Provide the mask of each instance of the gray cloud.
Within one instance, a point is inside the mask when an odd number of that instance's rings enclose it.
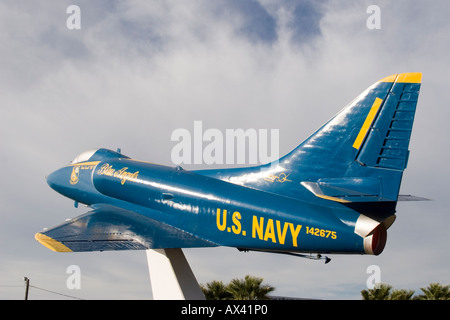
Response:
[[[43,227],[54,225],[85,212],[86,208],[75,209],[71,202],[54,193],[45,183],[45,175],[66,163],[83,150],[97,147],[122,148],[125,154],[153,162],[171,165],[171,132],[177,128],[192,129],[194,120],[202,120],[205,128],[280,128],[280,153],[285,154],[372,83],[388,75],[400,72],[422,71],[424,75],[411,145],[411,155],[401,191],[432,198],[433,202],[398,204],[398,220],[390,230],[387,248],[380,257],[335,256],[329,265],[270,254],[241,253],[229,248],[185,250],[200,283],[218,279],[226,281],[249,274],[261,276],[277,288],[278,295],[336,299],[359,298],[359,291],[365,288],[367,265],[378,264],[382,271],[382,281],[414,290],[433,281],[448,283],[447,214],[449,203],[444,184],[448,177],[446,121],[448,117],[447,62],[449,24],[446,1],[378,2],[382,13],[381,30],[367,30],[366,25],[368,1],[199,1],[47,1],[43,4],[25,0],[1,2],[0,7],[0,91],[2,99],[0,127],[2,157],[0,251],[0,284],[22,284],[22,277],[26,275],[42,287],[86,298],[150,298],[145,257],[144,252],[77,254],[55,254],[35,242],[33,235]],[[73,292],[65,287],[66,267],[77,263],[82,269],[82,291]],[[79,4],[82,14],[82,30],[68,30],[66,9],[69,4]],[[23,292],[0,289],[0,297],[21,299]],[[56,298],[34,290],[35,297]]]

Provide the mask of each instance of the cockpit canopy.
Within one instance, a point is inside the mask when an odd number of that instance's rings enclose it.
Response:
[[[100,149],[95,149],[91,150],[85,151],[76,156],[75,159],[70,163],[74,164],[87,161]]]
[[[120,153],[120,149],[118,149],[116,153],[116,151],[109,150],[107,149],[100,148],[98,149],[94,149],[83,152],[76,156],[74,160],[70,163],[75,164],[88,161],[96,161],[101,160],[104,158],[110,157],[119,158],[130,158]]]

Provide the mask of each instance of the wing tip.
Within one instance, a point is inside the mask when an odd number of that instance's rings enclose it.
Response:
[[[40,233],[36,233],[35,235],[35,239],[41,244],[51,250],[57,252],[71,252],[73,251],[62,243],[44,234]]]

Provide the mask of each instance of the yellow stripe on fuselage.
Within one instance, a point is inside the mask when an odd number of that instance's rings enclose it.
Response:
[[[370,110],[368,115],[365,120],[354,142],[353,146],[354,148],[359,150],[369,129],[372,124],[374,119],[377,114],[380,107],[383,101],[382,99],[378,98],[376,98]]]
[[[72,166],[94,166],[101,162],[102,161],[92,161],[90,162],[83,162],[75,163],[68,165],[69,167]]]

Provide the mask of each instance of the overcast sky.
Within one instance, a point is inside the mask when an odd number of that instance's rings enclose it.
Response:
[[[171,133],[178,128],[193,129],[194,120],[202,121],[204,129],[280,129],[279,154],[287,153],[371,84],[389,75],[404,72],[423,72],[423,80],[410,147],[411,153],[400,193],[428,197],[435,201],[398,203],[396,221],[389,231],[386,249],[379,257],[330,255],[330,264],[292,257],[260,253],[241,253],[232,248],[188,249],[185,253],[199,282],[242,278],[247,274],[262,277],[275,288],[275,295],[327,299],[360,299],[360,291],[366,289],[367,267],[374,264],[380,267],[382,281],[398,288],[417,290],[434,281],[450,285],[449,214],[450,198],[447,193],[449,176],[448,126],[450,93],[448,89],[450,40],[449,4],[447,0],[349,1],[258,0],[120,1],[5,0],[0,2],[0,146],[1,154],[0,205],[0,299],[23,299],[23,276],[29,277],[34,286],[86,299],[152,299],[144,251],[63,254],[50,251],[34,240],[35,233],[86,212],[87,208],[74,208],[73,203],[50,189],[44,180],[47,174],[67,164],[80,152],[97,147],[118,148],[131,157],[171,166]],[[73,3],[81,8],[81,30],[68,30],[66,9]],[[78,265],[81,270],[81,290],[69,290],[66,285],[69,265]],[[367,6],[377,4],[381,10],[381,29],[367,29]],[[31,288],[30,299],[62,299],[66,297]],[[206,165],[190,165],[187,169],[204,169]]]

